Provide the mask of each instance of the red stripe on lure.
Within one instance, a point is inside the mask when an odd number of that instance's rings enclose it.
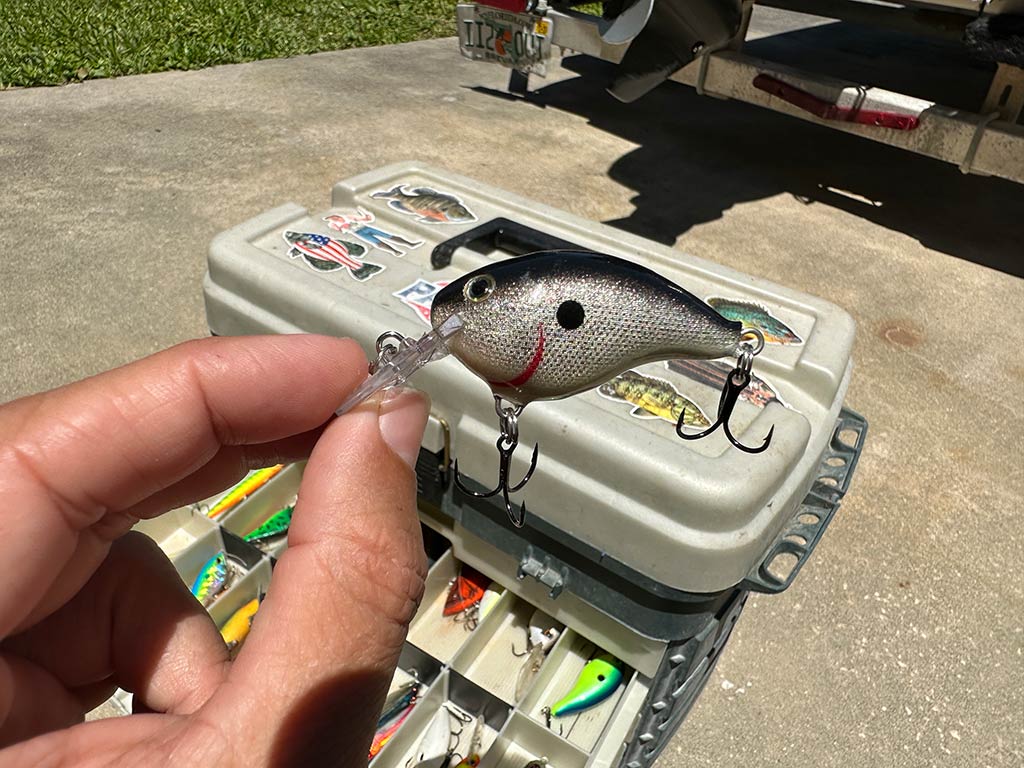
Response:
[[[397,719],[383,728],[377,731],[371,744],[368,757],[371,761],[395,734],[415,706],[417,700],[413,700]]]
[[[235,507],[250,495],[263,486],[284,469],[284,464],[258,470],[246,478],[233,488],[213,505],[207,514],[211,518],[215,518]]]
[[[518,387],[527,383],[537,371],[540,366],[543,359],[546,338],[544,332],[543,324],[538,325],[539,336],[538,341],[532,358],[522,372],[514,378],[505,382],[487,382],[491,385],[497,387]]]
[[[477,571],[466,566],[462,566],[458,575],[451,586],[443,610],[443,616],[452,616],[462,612],[480,603],[491,580]]]

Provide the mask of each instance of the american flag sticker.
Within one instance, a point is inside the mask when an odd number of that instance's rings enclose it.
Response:
[[[300,258],[316,272],[331,272],[342,269],[347,270],[351,277],[360,282],[366,281],[386,268],[382,265],[360,259],[367,250],[360,244],[341,240],[321,234],[286,230],[282,235],[289,246],[288,255],[293,259]]]
[[[423,279],[419,280],[392,294],[414,310],[419,318],[427,325],[431,326],[430,312],[433,299],[440,290],[447,285],[449,281],[431,282]]]

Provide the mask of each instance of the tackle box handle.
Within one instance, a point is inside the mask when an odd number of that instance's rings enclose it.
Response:
[[[792,517],[767,550],[765,556],[752,569],[744,581],[740,583],[740,588],[763,593],[779,593],[788,588],[812,553],[835,514],[848,488],[856,465],[862,451],[867,432],[867,421],[862,416],[844,407],[841,411],[827,448],[818,467],[818,475],[809,492]],[[796,558],[788,572],[780,574],[771,570],[775,560],[784,554]],[[851,441],[844,441],[840,436],[845,432],[852,432],[857,436]]]
[[[442,242],[435,246],[431,254],[431,264],[434,269],[440,269],[450,265],[455,251],[462,247],[469,247],[482,252],[501,250],[516,256],[543,250],[588,250],[579,245],[504,217],[498,217]]]

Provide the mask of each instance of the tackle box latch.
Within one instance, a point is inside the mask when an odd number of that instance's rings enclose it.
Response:
[[[521,559],[517,574],[517,580],[523,580],[528,574],[549,588],[549,595],[552,599],[557,598],[568,582],[568,568],[564,566],[557,568],[552,564],[550,556],[545,555],[543,560],[538,559],[532,546],[528,544]]]

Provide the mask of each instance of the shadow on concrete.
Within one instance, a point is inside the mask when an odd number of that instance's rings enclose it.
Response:
[[[605,92],[613,67],[584,55],[564,59],[563,65],[581,76],[548,85],[534,78],[527,101],[538,106],[565,110],[586,118],[591,124],[639,146],[611,163],[610,177],[636,191],[632,215],[606,223],[669,245],[694,225],[717,219],[734,204],[786,193],[808,205],[823,204],[848,211],[891,230],[909,235],[931,249],[1022,277],[1024,266],[1019,234],[1024,215],[1024,186],[993,178],[964,175],[950,165],[742,103],[698,96],[691,87],[668,82],[632,105],[621,104]],[[912,92],[958,106],[977,109],[989,76],[983,68],[958,66],[959,80],[953,81],[929,61],[944,47],[922,41],[922,55],[902,71],[881,52],[890,33],[858,38],[849,25],[831,24],[760,39],[747,45],[748,53],[807,67],[812,66],[793,53],[795,38],[826,52],[812,62],[822,72],[857,79],[840,53],[849,53],[859,40],[869,39],[866,52],[880,69],[873,83],[886,87],[908,89],[919,75],[922,85]],[[946,63],[965,64],[954,54]]]

